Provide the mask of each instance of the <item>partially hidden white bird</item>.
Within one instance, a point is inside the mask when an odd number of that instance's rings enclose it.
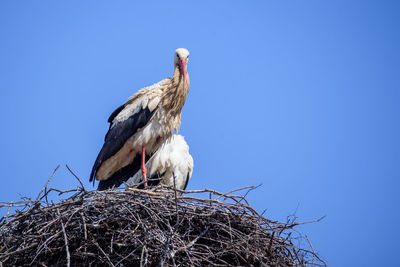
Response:
[[[148,182],[149,186],[161,184],[177,188],[175,189],[185,190],[193,171],[193,159],[189,152],[189,147],[185,141],[184,137],[180,135],[174,134],[170,139],[165,141],[154,155],[145,163],[148,170]],[[135,175],[127,180],[126,183],[129,186],[141,187],[137,185],[143,182],[143,176],[139,170]]]
[[[108,119],[110,126],[105,138],[105,142],[96,159],[90,177],[90,181],[99,180],[98,190],[103,190],[113,187],[117,187],[138,171],[141,169],[141,173],[143,177],[145,188],[147,188],[147,179],[146,175],[147,171],[145,164],[147,160],[156,152],[162,143],[163,143],[173,135],[174,131],[178,131],[181,123],[181,112],[185,102],[188,93],[190,82],[187,67],[189,51],[183,48],[180,48],[175,51],[174,58],[174,72],[171,78],[165,79],[151,86],[141,89],[124,104],[115,110]]]

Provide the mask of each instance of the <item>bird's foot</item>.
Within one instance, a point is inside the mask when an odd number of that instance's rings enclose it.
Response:
[[[147,179],[146,174],[147,174],[147,170],[145,166],[143,169],[142,167],[142,172],[144,184],[144,189],[148,189]]]

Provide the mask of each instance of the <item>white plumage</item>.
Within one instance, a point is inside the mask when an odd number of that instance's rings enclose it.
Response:
[[[162,184],[173,187],[174,185],[174,176],[175,178],[175,185],[177,189],[185,190],[188,182],[192,175],[193,167],[193,159],[189,152],[189,147],[185,141],[183,136],[175,134],[168,140],[164,142],[156,153],[147,161],[146,165],[149,177],[149,185],[153,182]],[[140,171],[139,171],[125,183],[129,186],[135,186],[143,181],[143,177]]]

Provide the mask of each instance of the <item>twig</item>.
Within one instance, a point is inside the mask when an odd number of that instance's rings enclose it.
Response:
[[[8,220],[11,207],[12,203],[13,204],[12,201],[10,206],[8,206],[6,217],[6,221],[8,224],[9,220]]]
[[[262,213],[259,215],[263,216],[264,216],[264,215],[267,210],[268,209],[264,209]]]
[[[140,263],[140,267],[143,267],[144,254],[146,249],[146,245],[143,245],[141,253]]]
[[[325,215],[320,218],[315,220],[312,220],[304,222],[295,222],[291,224],[287,224],[287,227],[290,228],[294,227],[295,226],[307,224],[318,222],[319,222],[325,218],[327,216]]]
[[[2,260],[6,259],[6,258],[14,255],[19,253],[37,246],[39,244],[35,243],[31,243],[33,244],[29,245],[26,247],[13,251],[11,251],[11,252],[0,255],[0,260]]]
[[[68,240],[64,225],[61,214],[60,213],[59,209],[57,209],[58,214],[60,217],[60,222],[61,224],[64,237],[66,249],[67,266],[68,267],[70,267],[70,255],[68,243]]]
[[[309,239],[307,234],[305,234],[305,236],[313,252],[312,267],[314,266],[315,258],[315,254],[316,254],[312,245]]]
[[[47,224],[37,231],[39,233],[40,233],[45,229],[51,225],[53,224],[60,219],[62,218],[60,217],[58,217],[49,222]]]
[[[209,226],[207,226],[198,236],[186,245],[182,247],[178,248],[178,249],[171,252],[170,257],[173,258],[176,254],[176,253],[180,251],[184,251],[190,249],[198,240],[200,238],[206,234],[209,229]]]
[[[272,233],[269,245],[268,250],[269,253],[271,253],[271,249],[272,245],[275,232],[272,232]]]
[[[244,195],[243,197],[246,198],[249,193],[254,190],[262,186],[262,183],[256,186],[254,186],[247,191]]]
[[[49,242],[53,239],[54,239],[63,231],[58,231],[58,232],[51,236],[42,243],[37,249],[37,251],[34,258],[32,260],[29,265],[32,265],[35,260],[39,255],[42,250],[47,244]]]
[[[93,244],[97,245],[96,246],[102,253],[106,258],[111,266],[115,266],[114,265],[111,261],[109,257],[99,245],[96,241],[93,241]]]
[[[228,191],[228,192],[218,196],[219,197],[215,198],[217,200],[222,197],[230,194],[234,192],[240,191],[241,190],[248,189],[248,188],[252,189],[255,187],[253,186],[245,186],[247,187],[237,188],[239,189],[234,189],[230,191]]]
[[[37,200],[38,200],[40,196],[43,191],[47,186],[53,177],[55,173],[58,169],[60,166],[59,164],[54,170],[51,175],[50,177],[47,181],[45,185],[39,193],[36,199]]]
[[[86,190],[83,184],[79,178],[70,168],[66,163],[66,167],[69,171],[78,181],[80,183],[83,190],[86,191]]]
[[[148,190],[144,190],[136,188],[129,187],[125,189],[128,191],[130,191],[142,193],[154,196],[162,196],[162,194],[157,192],[152,192]]]
[[[179,217],[178,208],[177,197],[176,184],[175,179],[175,175],[173,172],[173,180],[174,190],[175,202],[176,214],[176,218],[177,216],[175,227],[179,222]]]
[[[83,217],[83,213],[80,213],[82,219],[84,231],[84,237],[86,241],[87,239],[87,229],[84,216]],[[86,247],[85,248],[86,250]]]

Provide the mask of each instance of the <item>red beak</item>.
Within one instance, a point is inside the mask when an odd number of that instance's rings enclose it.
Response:
[[[181,59],[180,62],[179,67],[180,65],[180,70],[181,74],[183,74],[184,81],[185,81],[186,71],[186,61],[183,59]]]

